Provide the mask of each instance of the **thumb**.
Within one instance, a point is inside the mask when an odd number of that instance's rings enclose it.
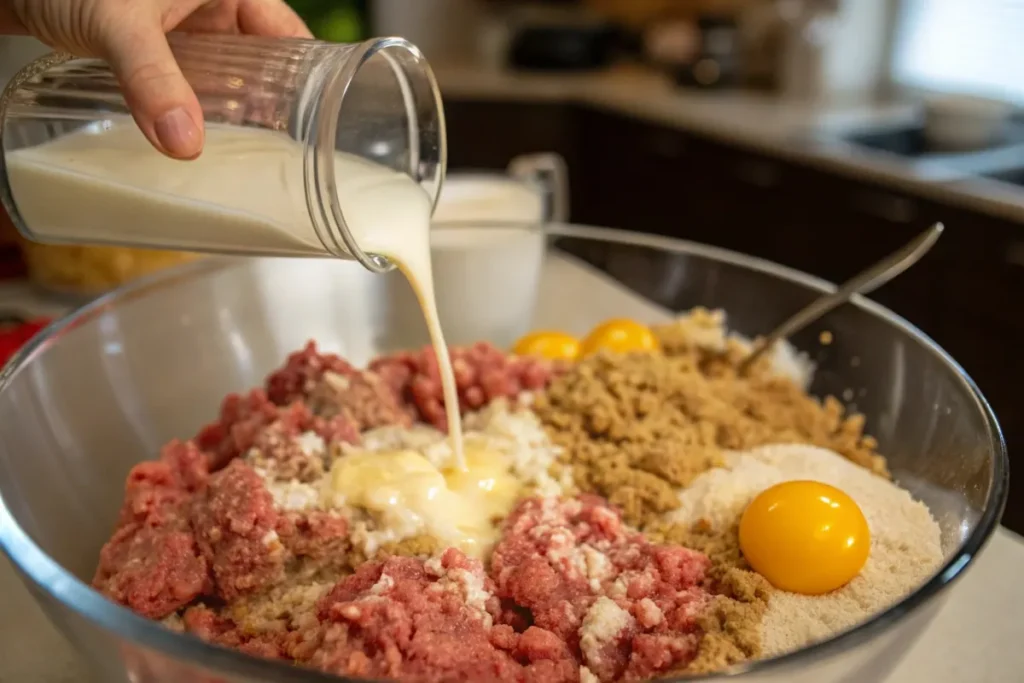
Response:
[[[158,18],[138,14],[127,22],[123,16],[119,21],[108,23],[108,34],[103,37],[104,52],[120,83],[130,110],[138,126],[155,147],[168,156],[179,159],[193,159],[201,153],[204,138],[202,109],[195,94],[179,68]]]

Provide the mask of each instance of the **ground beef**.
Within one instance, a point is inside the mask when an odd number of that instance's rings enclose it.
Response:
[[[431,349],[377,359],[371,371],[357,371],[335,355],[319,353],[311,343],[267,379],[266,389],[226,398],[219,418],[192,441],[169,443],[156,461],[138,464],[129,476],[115,534],[102,550],[94,585],[106,595],[150,619],[173,619],[178,628],[208,641],[262,657],[280,659],[347,676],[398,678],[416,682],[493,680],[529,683],[638,680],[685,670],[703,640],[699,619],[712,599],[703,587],[708,558],[685,548],[652,544],[626,525],[604,498],[527,499],[507,518],[487,576],[481,564],[452,548],[430,558],[385,556],[352,569],[349,522],[339,514],[304,506],[288,510],[274,506],[283,481],[304,491],[322,475],[337,442],[358,442],[360,429],[408,425],[414,418],[445,427],[437,362]],[[462,411],[477,410],[498,399],[545,387],[557,369],[541,360],[510,357],[492,346],[480,344],[451,351]]]
[[[323,439],[315,434],[304,436],[297,425],[291,428],[286,421],[278,421],[264,428],[255,438],[252,448],[246,456],[248,462],[276,480],[285,482],[294,480],[305,483],[317,481],[324,473],[326,449]],[[298,407],[302,404],[293,404]]]
[[[319,560],[344,559],[349,549],[349,540],[348,536],[349,526],[347,520],[333,513],[317,510],[305,512],[287,512],[283,514],[278,524],[277,530],[280,540],[292,557]]]
[[[206,458],[194,444],[173,441],[163,449],[160,460],[137,464],[129,474],[124,500],[114,535],[101,549],[99,565],[93,580],[94,587],[108,597],[147,617],[159,619],[170,615],[202,594],[212,592],[212,583],[208,562],[199,551],[187,516],[191,493],[204,484],[207,476]]]
[[[285,452],[293,442],[290,438],[311,430],[329,443],[359,443],[359,426],[346,415],[335,415],[325,419],[313,414],[305,404],[297,402],[281,407],[272,402],[262,390],[255,389],[245,396],[234,394],[228,396],[223,403],[218,421],[204,427],[196,438],[196,442],[211,455],[211,470],[220,469],[232,459],[245,454],[254,447],[264,446],[264,457],[280,462],[281,466],[297,472],[305,466],[302,462],[308,456],[294,449]]]
[[[212,569],[219,597],[229,600],[256,591],[283,580],[286,554],[276,530],[279,523],[279,513],[275,510],[272,496],[259,476],[253,469],[239,460],[232,460],[226,468],[211,477],[205,490],[196,495],[191,508],[191,519],[198,546]]]
[[[353,421],[361,431],[387,426],[409,426],[412,422],[412,414],[399,402],[397,393],[375,372],[361,371],[346,376],[327,371],[310,392],[308,403],[315,414],[326,419],[344,416]]]
[[[345,360],[334,354],[319,352],[314,341],[309,341],[303,349],[290,355],[283,367],[269,375],[265,383],[268,399],[277,405],[284,406],[298,400],[305,400],[326,372],[330,372],[345,377],[358,374],[357,370]]]
[[[237,394],[229,394],[222,403],[218,420],[204,427],[195,438],[200,447],[209,453],[211,457],[210,470],[219,470],[232,459],[241,455],[251,448],[259,431],[279,418],[279,408],[268,399],[266,393],[257,388],[245,395]]]
[[[230,619],[205,606],[194,606],[186,610],[182,618],[186,631],[206,641],[244,652],[251,655],[268,659],[285,659],[289,658],[285,650],[286,640],[285,634],[272,632],[250,634],[241,629]]]
[[[457,347],[449,349],[458,390],[461,413],[477,410],[498,398],[516,398],[523,390],[536,390],[544,388],[553,376],[554,368],[549,362],[539,358],[511,356],[488,343],[478,343],[468,347]],[[418,352],[404,352],[375,359],[370,366],[392,389],[404,401],[414,409],[417,417],[443,431],[447,430],[443,394],[436,355],[432,347],[426,347]]]
[[[555,633],[599,680],[644,679],[657,674],[684,668],[696,655],[700,637],[695,620],[713,597],[700,586],[710,563],[705,555],[680,547],[655,545],[623,524],[620,516],[602,499],[592,496],[564,501],[535,498],[521,502],[506,521],[503,535],[491,558],[491,574],[497,585],[497,595],[514,607],[506,608],[501,620],[519,628],[525,622]]]
[[[506,628],[492,634],[491,625],[499,604],[488,592],[493,587],[479,562],[469,560],[460,552],[450,548],[439,560],[429,561],[398,557],[362,565],[355,574],[342,580],[320,604],[319,614],[322,627],[322,643],[310,661],[313,666],[340,675],[422,682],[445,681],[578,681],[578,667],[566,648],[554,635],[537,629],[519,635]]]

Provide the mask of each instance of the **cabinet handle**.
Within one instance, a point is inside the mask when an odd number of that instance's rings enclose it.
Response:
[[[853,201],[854,207],[869,215],[890,222],[904,224],[914,222],[917,214],[917,209],[915,203],[908,199],[883,193],[867,192],[862,192],[854,195]]]
[[[781,179],[781,171],[778,165],[764,161],[752,159],[742,159],[735,165],[735,176],[742,182],[756,187],[769,189],[779,186]]]

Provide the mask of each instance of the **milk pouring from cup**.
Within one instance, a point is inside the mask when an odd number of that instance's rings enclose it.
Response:
[[[432,72],[418,49],[402,39],[377,39],[354,45],[232,36],[170,35],[170,46],[205,111],[206,135],[202,156],[192,161],[171,160],[152,148],[133,122],[106,62],[52,54],[33,63],[13,79],[0,102],[3,179],[0,194],[13,222],[29,240],[57,243],[105,244],[254,255],[329,257],[356,260],[375,273],[397,265],[415,290],[439,361],[448,417],[458,464],[462,464],[461,427],[454,379],[435,307],[429,244],[430,218],[445,170],[446,148],[442,104]]]

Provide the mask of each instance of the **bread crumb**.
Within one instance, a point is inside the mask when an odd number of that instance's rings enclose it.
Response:
[[[726,334],[723,313],[698,309],[670,324],[653,327],[661,351],[626,354],[597,353],[578,362],[535,397],[533,408],[560,451],[559,465],[572,473],[577,488],[603,496],[623,511],[624,520],[645,532],[652,541],[680,545],[703,552],[713,561],[706,580],[716,596],[701,620],[702,637],[696,657],[685,673],[708,673],[763,655],[762,626],[777,592],[745,563],[738,542],[738,515],[749,500],[748,489],[728,485],[728,467],[737,463],[738,452],[774,443],[808,443],[831,449],[862,468],[862,475],[888,477],[885,459],[875,452],[876,440],[863,434],[863,416],[845,413],[842,404],[832,396],[817,402],[792,378],[775,372],[770,358],[760,358],[742,377],[737,368],[749,352],[749,345]],[[770,469],[748,473],[748,478],[771,486],[777,476]]]
[[[807,596],[770,589],[761,627],[764,656],[777,656],[838,634],[888,607],[918,586],[937,570],[943,558],[939,528],[925,505],[913,499],[909,492],[828,450],[801,444],[782,444],[759,448],[730,459],[733,469],[709,471],[681,493],[682,506],[661,522],[651,525],[650,535],[706,552],[714,563],[712,575],[723,592],[730,592],[735,597],[749,602],[751,588],[756,599],[758,588],[730,570],[743,573],[747,567],[738,546],[738,523],[747,504],[764,489],[784,481],[810,479],[839,487],[856,501],[866,518],[871,532],[871,551],[860,574],[844,586],[824,596]],[[702,491],[714,492],[706,507],[697,504]],[[708,507],[717,510],[712,519],[703,513]]]
[[[640,526],[679,506],[675,491],[706,471],[724,464],[724,450],[744,450],[771,443],[808,443],[829,448],[880,475],[888,476],[885,460],[875,452],[876,442],[863,434],[864,419],[859,415],[845,415],[842,404],[832,396],[818,403],[789,378],[774,374],[767,361],[759,362],[743,377],[737,368],[747,351],[733,340],[711,343],[703,321],[699,340],[689,339],[695,324],[692,315],[684,322],[654,328],[664,351],[627,354],[600,353],[580,361],[535,398],[534,408],[555,443],[563,449],[560,458],[572,471],[577,487],[603,496],[622,509],[627,522]]]

